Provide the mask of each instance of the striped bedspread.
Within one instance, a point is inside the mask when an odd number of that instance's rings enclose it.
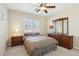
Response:
[[[35,37],[32,37],[25,39],[24,44],[27,51],[30,56],[40,56],[44,55],[44,54],[49,52],[53,50],[56,50],[57,48],[57,44],[58,42],[53,38],[52,38],[45,36],[39,36]]]

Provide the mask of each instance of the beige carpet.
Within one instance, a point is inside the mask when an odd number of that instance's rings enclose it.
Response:
[[[76,49],[69,50],[58,46],[58,49],[56,51],[52,51],[44,55],[45,56],[79,56],[79,50],[74,50]],[[4,54],[4,56],[28,56],[27,52],[22,44],[21,46],[9,47]]]
[[[27,52],[26,51],[24,45],[22,45],[20,46],[8,47],[8,48],[4,54],[4,56],[28,56]]]

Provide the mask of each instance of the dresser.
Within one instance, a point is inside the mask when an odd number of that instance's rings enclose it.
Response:
[[[62,35],[52,34],[48,34],[48,36],[54,38],[58,41],[58,45],[65,48],[70,49],[74,48],[73,47],[73,36]]]
[[[12,46],[16,46],[24,44],[23,43],[23,36],[12,36],[11,38],[11,42]]]

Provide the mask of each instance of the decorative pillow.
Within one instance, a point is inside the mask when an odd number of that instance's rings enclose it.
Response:
[[[39,35],[39,33],[34,33],[28,32],[30,33],[24,33],[24,36],[32,36]]]

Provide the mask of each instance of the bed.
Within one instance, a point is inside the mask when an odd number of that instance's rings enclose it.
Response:
[[[25,49],[26,49],[28,54],[31,56],[42,56],[47,53],[51,51],[53,51],[57,49],[57,46],[58,42],[53,38],[51,38],[47,36],[31,36],[33,37],[29,37],[25,38],[24,43]]]

